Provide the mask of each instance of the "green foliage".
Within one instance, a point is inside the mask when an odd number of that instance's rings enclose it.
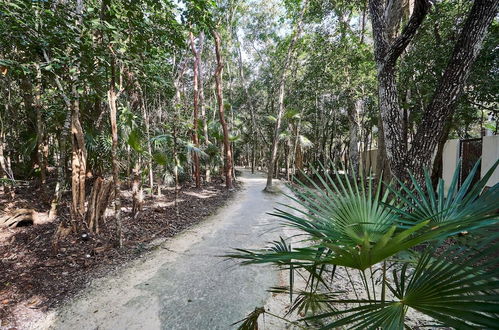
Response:
[[[305,183],[300,182],[292,189],[295,194],[287,196],[295,202],[275,211],[274,215],[282,220],[284,225],[297,229],[303,234],[302,247],[291,247],[282,239],[265,250],[239,250],[227,257],[240,259],[243,264],[269,263],[308,276],[306,290],[297,294],[293,309],[300,311],[312,309],[313,315],[305,317],[302,321],[320,321],[325,324],[323,330],[346,326],[359,329],[370,328],[402,329],[407,326],[407,311],[411,309],[427,315],[440,324],[464,329],[477,327],[494,328],[497,320],[499,279],[497,252],[499,237],[496,228],[498,222],[499,184],[483,192],[485,184],[499,162],[475,185],[470,185],[479,165],[475,166],[461,187],[457,187],[458,169],[448,191],[444,194],[444,184],[441,180],[436,189],[431,186],[429,174],[425,175],[426,182],[423,186],[413,179],[408,185],[401,182],[394,184],[380,184],[376,187],[361,174],[348,176],[337,170],[331,176],[324,167],[314,172],[314,179],[307,177]],[[356,298],[343,298],[333,291],[337,266],[358,272],[364,285],[362,297],[358,295],[354,285]],[[332,285],[328,284],[325,277],[332,268]],[[473,236],[474,240],[462,240],[462,234]],[[293,277],[288,290],[293,294]]]
[[[402,58],[400,68],[400,80],[405,83],[400,85],[400,93],[403,107],[409,111],[411,122],[419,123],[424,105],[428,104],[432,97],[439,80],[446,66],[454,47],[456,40],[472,2],[462,1],[442,1],[435,3],[414,41],[408,49],[407,55]],[[498,76],[496,72],[498,67],[497,57],[497,49],[499,24],[496,19],[490,27],[482,49],[481,54],[474,66],[452,120],[452,129],[456,131],[450,135],[462,138],[478,137],[481,133],[476,124],[488,119],[488,114],[491,110],[490,105],[495,103],[499,89]],[[492,121],[492,131],[495,131],[497,121]]]
[[[128,137],[128,141],[127,142],[133,150],[140,153],[144,151],[142,142],[142,138],[141,133],[139,130],[135,129],[130,132],[130,133]]]

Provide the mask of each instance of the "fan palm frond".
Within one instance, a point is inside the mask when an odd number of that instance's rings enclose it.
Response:
[[[480,160],[474,166],[460,187],[458,184],[460,169],[460,165],[458,165],[447,192],[445,192],[444,185],[444,181],[440,179],[435,190],[431,182],[431,177],[427,170],[424,174],[425,184],[423,185],[418,184],[414,175],[410,174],[411,182],[413,187],[399,183],[400,190],[391,185],[387,185],[388,189],[405,203],[405,208],[393,209],[400,214],[406,224],[411,224],[416,223],[422,219],[430,219],[431,225],[439,225],[451,223],[465,219],[469,220],[474,218],[479,219],[496,216],[497,206],[493,202],[499,200],[499,186],[493,187],[484,192],[482,192],[487,182],[494,172],[498,165],[499,161],[496,162],[475,185],[471,186],[480,165]]]
[[[402,329],[407,326],[407,311],[412,310],[425,314],[438,323],[460,329],[497,328],[497,318],[499,314],[499,260],[496,255],[499,248],[498,214],[499,196],[499,183],[483,192],[484,186],[498,165],[499,160],[476,185],[471,183],[479,165],[478,163],[458,189],[456,174],[446,195],[441,181],[434,190],[427,172],[422,185],[412,175],[409,184],[398,182],[396,187],[387,183],[381,183],[374,187],[372,180],[367,180],[360,174],[333,169],[333,175],[323,166],[313,171],[313,177],[303,174],[305,181],[290,187],[294,194],[287,197],[295,203],[290,205],[282,204],[273,214],[282,220],[283,225],[297,229],[303,234],[302,247],[292,247],[283,240],[273,242],[269,248],[261,250],[237,250],[227,257],[240,259],[242,264],[270,263],[299,274],[308,274],[305,290],[299,290],[292,307],[294,311],[314,310],[315,314],[301,320],[325,323],[323,330],[346,326],[353,329]],[[325,279],[326,270],[332,268],[333,278],[337,266],[358,270],[364,287],[361,298],[355,291],[356,299],[340,299],[331,289]],[[273,288],[281,292],[293,293],[294,278],[290,277],[289,288]],[[375,281],[381,286],[381,295],[376,296]],[[368,283],[366,269],[370,270],[372,284]],[[392,269],[389,277],[386,266],[387,262]],[[467,232],[463,239],[457,234]],[[373,279],[378,271],[378,280]]]
[[[401,268],[393,270],[393,285],[387,284],[394,298],[387,301],[365,300],[342,300],[330,299],[330,303],[346,303],[357,306],[337,311],[323,313],[303,319],[312,320],[337,318],[322,329],[330,329],[346,325],[356,329],[375,329],[380,327],[386,329],[403,329],[405,316],[408,309],[413,309],[429,316],[445,325],[460,329],[496,328],[499,309],[499,297],[497,293],[499,288],[499,260],[493,256],[499,247],[497,240],[499,235],[495,234],[491,239],[472,250],[464,250],[458,246],[443,246],[436,250],[434,245],[420,254],[414,267],[409,264],[404,264]],[[435,251],[439,251],[438,256]]]

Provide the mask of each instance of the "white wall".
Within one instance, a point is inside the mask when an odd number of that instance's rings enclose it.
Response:
[[[484,136],[482,142],[482,154],[481,173],[482,178],[499,158],[499,135],[495,135],[493,136]],[[487,182],[486,186],[490,187],[498,183],[499,183],[499,165]]]
[[[442,157],[442,178],[444,181],[444,187],[445,193],[447,193],[453,178],[459,160],[459,156],[460,140],[458,139],[453,139],[447,141],[444,146]]]
[[[372,150],[362,151],[361,154],[361,159],[360,166],[363,171],[364,169],[365,168],[371,170],[374,176],[377,170],[377,158],[378,150],[376,149],[370,149]]]
[[[460,156],[460,139],[453,139],[447,141],[444,146],[442,157],[443,164],[442,177],[445,182],[444,189],[446,193],[447,193],[453,178]],[[481,178],[482,178],[499,158],[499,135],[492,136],[484,136],[482,142]],[[368,150],[367,154],[364,152],[361,153],[361,166],[374,166],[373,171],[375,172],[377,153],[377,149]],[[492,176],[488,180],[486,185],[489,187],[499,183],[499,165],[495,170]]]

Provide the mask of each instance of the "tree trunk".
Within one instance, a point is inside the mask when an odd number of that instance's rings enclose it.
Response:
[[[133,219],[136,219],[139,213],[142,209],[143,197],[141,185],[141,161],[139,158],[136,163],[132,171],[132,215]]]
[[[151,190],[151,195],[154,187],[154,179],[152,151],[150,131],[150,124],[149,115],[147,111],[147,108],[145,104],[143,92],[139,84],[138,84],[141,97],[141,103],[142,115],[144,119],[145,124],[147,143],[146,141],[147,147],[147,162],[149,178],[149,186]],[[158,183],[158,191],[160,191],[159,182]],[[142,191],[142,187],[140,190]]]
[[[355,173],[359,174],[359,135],[360,119],[360,115],[363,111],[363,107],[364,101],[358,97],[355,101],[348,105],[348,118],[350,127],[349,132],[350,137],[349,142],[349,157],[350,167]]]
[[[251,146],[251,172],[253,175],[255,170],[256,156],[256,149],[258,148],[258,144],[256,130],[256,123],[253,104],[252,99],[249,92],[244,73],[243,66],[241,48],[240,42],[237,35],[237,32],[234,32],[237,44],[238,59],[239,71],[241,82],[246,98],[246,104],[249,110],[251,119],[250,126],[250,134],[251,138],[250,142]]]
[[[174,191],[174,203],[176,215],[177,219],[179,216],[179,207],[178,203],[179,189],[179,182],[178,169],[180,166],[180,162],[178,156],[178,141],[177,137],[178,133],[179,111],[181,104],[181,94],[180,81],[184,74],[185,67],[184,63],[180,66],[178,75],[174,82],[175,91],[174,104],[173,129],[172,135],[173,139],[173,147],[174,169],[173,168],[175,184]]]
[[[42,75],[40,66],[38,63],[34,66],[36,67],[36,72],[35,99],[34,106],[36,113],[36,132],[37,134],[36,147],[38,164],[40,169],[40,182],[43,190],[46,182],[46,165],[44,149],[44,133],[43,129],[42,108],[41,96],[42,92]]]
[[[291,144],[289,140],[286,144],[285,149],[285,166],[286,166],[285,170],[286,180],[289,181],[290,181],[290,160],[291,154],[290,149],[291,151]]]
[[[393,23],[387,24],[385,9],[389,14],[391,9],[385,7],[382,0],[369,0],[369,6],[372,20],[375,55],[378,68],[378,91],[386,154],[392,175],[404,181],[407,181],[407,169],[412,170],[419,181],[423,180],[424,168],[431,166],[434,151],[444,132],[444,126],[448,118],[452,115],[467,78],[480,50],[488,28],[497,13],[499,2],[492,0],[479,0],[475,1],[466,20],[454,49],[453,53],[429,105],[424,109],[422,121],[419,125],[409,150],[404,133],[404,112],[399,105],[396,75],[396,62],[415,35],[428,12],[430,4],[427,0],[415,0],[413,13],[401,35],[390,41],[390,34]]]
[[[14,176],[7,160],[6,154],[7,144],[5,128],[5,121],[10,112],[11,102],[11,86],[10,79],[6,79],[6,88],[2,88],[3,95],[5,102],[5,112],[0,114],[0,173],[3,179],[5,179],[2,183],[2,193],[13,193],[14,189],[10,189],[14,182]],[[10,181],[10,183],[6,182]]]
[[[279,79],[278,100],[278,110],[275,127],[274,128],[273,139],[269,157],[267,180],[265,191],[273,192],[273,188],[272,179],[274,175],[273,171],[276,166],[277,155],[279,142],[279,137],[281,129],[282,119],[284,112],[284,107],[285,85],[288,69],[291,63],[295,44],[301,33],[304,14],[307,7],[308,1],[305,0],[297,23],[296,30],[295,30],[289,46],[287,52],[285,59],[283,63],[281,75]]]
[[[213,31],[213,35],[215,40],[215,48],[217,65],[215,73],[216,93],[218,108],[219,118],[223,131],[224,157],[224,168],[226,185],[227,189],[233,189],[233,183],[232,172],[233,168],[232,159],[232,152],[229,139],[229,132],[225,118],[223,98],[222,83],[223,63],[221,53],[221,42],[219,33],[217,31]]]
[[[198,71],[199,65],[198,58],[194,43],[194,37],[192,32],[189,33],[191,48],[192,52],[194,56],[193,77],[193,81],[194,97],[193,104],[194,108],[193,123],[193,130],[192,135],[193,143],[197,149],[199,147],[198,130],[198,118],[199,108],[198,97],[199,99],[198,78],[199,74]],[[200,165],[199,154],[196,152],[193,153],[194,165],[194,172],[196,187],[199,188],[200,186]]]
[[[35,106],[34,95],[33,96],[34,89],[29,77],[25,76],[21,78],[20,88],[21,96],[23,101],[28,125],[28,130],[32,132],[37,132],[37,114]],[[39,168],[38,150],[36,148],[29,154],[30,160],[31,169]]]
[[[403,178],[406,174],[406,169],[407,145],[403,138],[403,117],[404,113],[399,104],[396,77],[396,61],[413,38],[428,13],[430,4],[427,0],[416,0],[413,14],[409,20],[401,35],[394,40],[394,28],[398,23],[400,16],[392,14],[398,10],[388,7],[384,9],[382,0],[370,0],[369,4],[372,22],[376,61],[378,69],[378,93],[382,127],[386,154],[392,174],[399,178]],[[393,21],[385,20],[386,16],[392,17],[397,16]]]
[[[57,167],[57,181],[49,213],[49,220],[54,220],[57,216],[58,206],[61,198],[63,189],[65,185],[66,179],[67,158],[66,153],[66,147],[72,124],[73,110],[74,104],[72,104],[70,99],[66,93],[58,76],[55,75],[54,80],[59,91],[66,106],[66,116],[59,140],[59,157]],[[54,235],[52,244],[53,248],[56,248],[58,244],[58,240],[64,236],[67,232],[71,230],[66,222],[62,222]],[[45,49],[42,49],[43,55],[47,63],[50,63],[51,61]],[[79,0],[78,5],[83,5]],[[77,7],[82,10],[82,6]]]
[[[59,156],[57,166],[57,180],[53,196],[49,213],[49,219],[50,221],[54,220],[57,216],[58,207],[62,194],[63,189],[65,185],[66,179],[66,171],[65,171],[67,164],[66,152],[66,148],[71,122],[71,116],[72,112],[70,106],[69,100],[68,98],[66,104],[68,107],[66,117],[64,122],[58,142],[59,146]],[[65,101],[67,97],[63,97]],[[57,78],[56,82],[59,80]]]
[[[118,244],[120,248],[123,246],[121,211],[121,197],[119,173],[118,154],[118,140],[117,117],[117,104],[116,83],[115,60],[114,55],[111,55],[110,66],[110,78],[111,76],[108,92],[108,100],[110,112],[110,119],[112,138],[111,154],[112,160],[112,166],[114,193],[114,204],[115,216]]]
[[[211,142],[209,141],[208,128],[206,114],[206,110],[204,96],[204,81],[202,55],[204,43],[204,32],[200,32],[198,40],[199,40],[199,46],[198,50],[196,54],[198,65],[198,78],[199,100],[199,105],[201,112],[201,116],[203,128],[203,133],[205,145],[208,146]],[[211,168],[209,160],[206,164],[205,174],[205,178],[206,182],[211,182]]]
[[[73,230],[76,231],[81,228],[81,226],[85,213],[85,190],[86,168],[86,155],[87,155],[84,138],[83,130],[80,122],[79,101],[77,88],[73,86],[73,93],[75,97],[73,104],[71,120],[72,146],[72,159],[71,163],[72,171],[72,193],[71,216],[73,224]]]
[[[434,95],[424,112],[423,117],[417,129],[408,158],[408,165],[415,173],[422,180],[424,168],[430,168],[433,160],[434,152],[445,131],[445,125],[454,112],[472,67],[479,54],[489,26],[498,13],[499,1],[495,0],[476,0],[473,5],[463,27],[448,64],[441,78]]]
[[[88,230],[91,232],[99,233],[99,225],[102,218],[108,205],[112,190],[112,181],[97,177],[93,185],[90,195],[88,204],[88,208],[86,214],[86,219]]]
[[[376,163],[376,175],[378,183],[379,184],[383,182],[390,182],[391,176],[390,165],[386,155],[386,147],[384,141],[385,141],[383,129],[383,123],[382,125],[383,120],[381,114],[380,114],[378,118],[378,143],[377,145],[378,149]]]
[[[80,97],[78,89],[80,81],[80,62],[78,59],[75,69],[72,88],[73,101],[71,111],[71,128],[72,150],[72,159],[71,163],[72,171],[72,193],[71,216],[73,231],[76,231],[82,228],[85,214],[85,191],[86,169],[86,161],[87,153],[85,144],[84,135],[80,120]],[[76,1],[76,26],[79,27],[83,24],[83,0]],[[78,37],[77,44],[79,45],[81,37]]]
[[[11,168],[10,167],[5,155],[5,149],[6,144],[5,139],[5,134],[3,131],[3,127],[0,127],[0,173],[5,180],[2,184],[5,193],[10,192],[12,195],[14,191],[13,187],[14,181],[14,176]],[[10,184],[7,184],[7,180],[10,181]]]

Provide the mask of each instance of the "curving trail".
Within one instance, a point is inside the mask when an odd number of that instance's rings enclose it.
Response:
[[[282,234],[275,218],[267,214],[280,202],[286,202],[285,196],[264,193],[265,179],[262,174],[253,174],[243,169],[240,180],[244,182],[244,189],[238,193],[232,201],[215,215],[160,245],[158,250],[146,257],[126,265],[115,274],[97,281],[85,292],[47,320],[42,328],[49,329],[143,329],[231,329],[230,325],[244,317],[257,306],[263,306],[270,296],[266,289],[278,284],[278,273],[266,266],[239,266],[218,256],[228,252],[232,248],[259,248]]]

